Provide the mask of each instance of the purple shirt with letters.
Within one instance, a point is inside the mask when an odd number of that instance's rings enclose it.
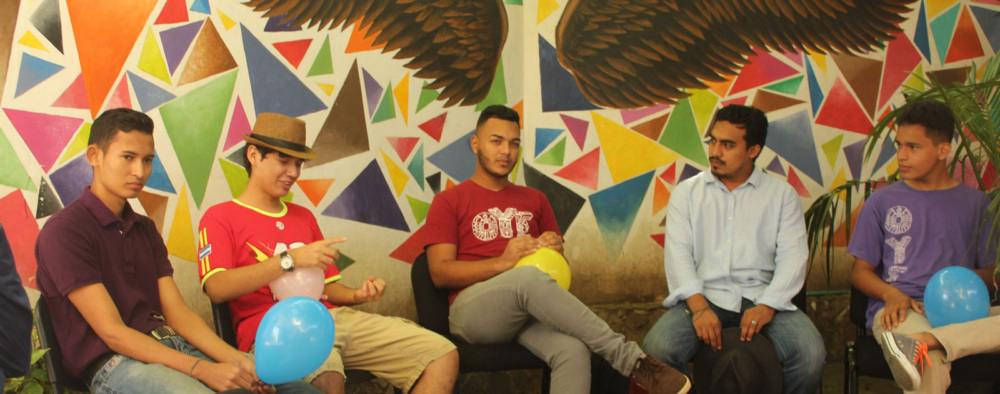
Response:
[[[996,241],[988,242],[990,225],[986,211],[990,200],[984,193],[963,184],[944,190],[925,191],[913,189],[902,180],[874,192],[864,204],[847,250],[853,256],[873,265],[883,280],[917,301],[923,300],[924,290],[933,275],[944,267],[957,266],[980,268],[993,264],[997,247]],[[871,298],[866,312],[868,329],[872,326],[875,313],[884,306],[884,302]]]
[[[90,326],[67,296],[72,291],[87,285],[102,283],[110,295],[124,323],[135,330],[147,333],[163,323],[153,315],[162,315],[157,279],[174,274],[164,244],[152,220],[134,212],[126,202],[122,221],[87,188],[78,199],[51,217],[40,232],[35,250],[37,261],[37,282],[42,295],[47,300],[57,339],[64,354],[62,358],[65,368],[70,375],[80,377],[90,362],[111,350]]]

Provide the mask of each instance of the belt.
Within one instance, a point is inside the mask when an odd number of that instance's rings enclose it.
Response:
[[[84,371],[83,377],[87,386],[89,387],[97,372],[101,370],[116,353],[114,352],[108,352],[99,356],[86,367]],[[169,325],[162,325],[155,328],[147,334],[156,339],[160,340],[178,335]]]
[[[151,336],[158,340],[160,340],[174,336],[178,335],[170,326],[166,325],[162,325],[153,329],[149,334]]]

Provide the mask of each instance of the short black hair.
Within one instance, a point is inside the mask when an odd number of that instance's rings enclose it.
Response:
[[[914,102],[908,103],[901,111],[896,120],[896,126],[915,125],[919,125],[925,128],[927,137],[931,139],[936,145],[945,142],[950,142],[954,138],[955,128],[955,118],[951,109],[945,103],[931,99],[925,99]]]
[[[107,110],[99,115],[94,121],[92,125],[88,141],[88,145],[96,144],[101,151],[106,151],[106,150],[118,132],[126,132],[138,131],[144,134],[152,135],[154,124],[150,117],[144,113],[127,108],[116,108]]]
[[[514,122],[520,126],[520,116],[517,111],[503,105],[490,105],[482,111],[476,125],[477,129],[490,119],[495,119],[493,118]]]
[[[744,137],[748,147],[758,145],[762,148],[765,146],[767,134],[768,122],[766,115],[763,111],[757,108],[750,106],[732,104],[724,107],[717,112],[711,124],[710,130],[714,128],[714,124],[719,121],[726,121],[746,131]]]

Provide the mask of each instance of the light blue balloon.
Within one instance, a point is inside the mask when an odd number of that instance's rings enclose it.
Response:
[[[291,297],[279,302],[269,309],[263,318],[257,331],[255,347],[255,359],[257,376],[267,384],[281,384],[301,379],[317,369],[328,357],[333,347],[335,332],[334,322],[330,313],[324,305],[317,300],[304,297]]]
[[[957,266],[952,266],[943,269],[934,274],[925,289],[924,296],[925,313],[932,327],[938,327],[946,325],[966,322],[987,317],[990,307],[990,297],[984,282],[980,276],[968,268]]]

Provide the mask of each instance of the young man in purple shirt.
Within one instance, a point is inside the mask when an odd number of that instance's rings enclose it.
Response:
[[[932,328],[923,311],[922,300],[925,287],[932,276],[944,267],[961,266],[973,269],[990,285],[997,244],[989,239],[989,224],[986,216],[989,199],[984,193],[964,185],[949,175],[946,166],[952,147],[955,119],[949,108],[939,101],[924,100],[913,104],[896,119],[896,136],[897,156],[902,180],[876,191],[865,203],[847,251],[855,257],[852,278],[852,284],[870,298],[867,310],[868,324],[886,354],[898,384],[908,392],[945,392],[950,383],[950,354],[947,359],[941,350],[922,351],[905,334],[927,331]],[[891,361],[902,353],[928,358],[921,385],[921,375],[907,373]]]
[[[150,218],[134,213],[127,200],[138,196],[151,173],[154,154],[153,121],[141,112],[121,108],[106,111],[94,120],[85,156],[93,168],[93,180],[81,197],[50,218],[40,233],[36,246],[38,286],[49,306],[57,339],[64,352],[63,362],[68,374],[83,380],[94,393],[142,392],[147,393],[207,393],[232,389],[272,391],[256,378],[254,360],[223,342],[206,323],[186,305],[172,277],[173,272],[163,241]],[[282,392],[319,392],[304,381],[281,386]]]

